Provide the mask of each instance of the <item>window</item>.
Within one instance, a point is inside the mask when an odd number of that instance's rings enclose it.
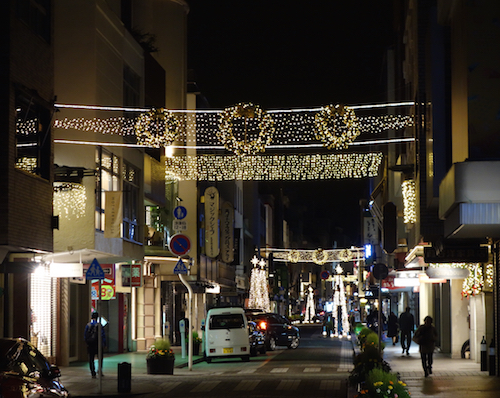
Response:
[[[138,225],[139,193],[139,173],[138,169],[126,162],[124,162],[123,173],[123,238],[136,242],[140,242]]]
[[[45,179],[50,179],[51,163],[50,165],[51,145],[50,111],[42,106],[35,102],[34,98],[18,93],[16,97],[16,168],[20,169],[39,176]]]
[[[28,25],[32,30],[46,41],[50,43],[51,25],[51,8],[50,10],[51,0],[17,0],[16,5],[16,13],[17,17]]]
[[[235,329],[244,328],[244,324],[243,315],[239,314],[231,314],[227,315],[215,315],[211,316],[210,321],[210,329],[214,330],[219,329]]]
[[[96,231],[104,231],[105,221],[105,191],[118,191],[120,188],[119,184],[120,168],[119,158],[101,147],[97,147],[96,150],[96,168],[97,172],[96,187],[96,201],[95,224]]]

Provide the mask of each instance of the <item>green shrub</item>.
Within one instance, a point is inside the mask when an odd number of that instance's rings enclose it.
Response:
[[[383,398],[410,398],[410,394],[405,383],[399,380],[397,375],[393,373],[385,371],[379,368],[375,368],[368,373],[365,381],[360,392],[356,397]]]
[[[372,345],[366,345],[363,350],[355,357],[354,362],[354,367],[350,374],[349,379],[349,383],[352,385],[356,385],[365,381],[369,372],[375,369],[380,369],[386,372],[390,372],[391,368],[388,362],[384,361],[377,347]]]

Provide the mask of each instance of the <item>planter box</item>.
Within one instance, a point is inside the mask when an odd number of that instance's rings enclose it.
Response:
[[[168,357],[170,358],[146,358],[147,364],[147,374],[168,374],[172,375],[174,370],[174,366],[175,358]]]

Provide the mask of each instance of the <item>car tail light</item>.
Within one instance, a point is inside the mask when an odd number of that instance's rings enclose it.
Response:
[[[267,323],[265,321],[261,321],[258,326],[260,326],[258,327],[262,330],[266,330],[267,328]]]
[[[247,350],[247,347],[241,347],[241,351],[244,352],[248,351]]]
[[[208,351],[211,353],[215,353],[216,351],[216,349],[212,348]]]

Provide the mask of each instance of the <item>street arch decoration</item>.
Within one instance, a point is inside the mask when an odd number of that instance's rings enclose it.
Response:
[[[364,249],[362,248],[350,247],[352,248],[336,249],[323,249],[319,248],[314,250],[296,249],[267,248],[266,250],[267,254],[272,253],[273,255],[273,261],[297,263],[302,262],[311,262],[320,265],[333,262],[339,262],[337,263],[352,261],[359,261],[364,259]]]
[[[79,130],[103,134],[136,138],[137,144],[130,140],[106,142],[56,139],[55,143],[70,144],[139,147],[169,147],[181,150],[179,154],[166,158],[166,179],[175,179],[207,181],[248,180],[297,180],[341,179],[373,177],[377,176],[383,152],[353,152],[354,145],[373,145],[383,141],[378,139],[353,142],[361,133],[378,134],[388,130],[399,130],[413,126],[413,116],[402,114],[371,115],[364,113],[376,108],[413,106],[412,102],[393,104],[357,105],[352,106],[330,105],[317,108],[264,111],[256,105],[242,103],[224,110],[178,110],[105,107],[55,104],[58,110],[71,108],[71,116],[90,110],[104,114],[108,111],[125,112],[136,117],[86,118],[62,118],[54,121],[53,126],[58,129]],[[18,130],[23,134],[31,134],[35,123],[18,123]],[[413,137],[402,137],[385,141],[398,142],[414,141]],[[252,134],[247,134],[249,124],[252,128]]]
[[[304,147],[312,148],[345,149],[362,133],[379,134],[388,130],[400,130],[414,125],[414,116],[403,114],[389,114],[381,115],[359,114],[373,108],[366,106],[329,105],[319,108],[265,111],[253,104],[241,104],[221,110],[178,110],[156,109],[137,109],[67,105],[57,104],[57,108],[84,112],[90,110],[119,111],[139,114],[135,117],[115,117],[103,118],[67,117],[54,120],[53,127],[59,129],[72,129],[109,135],[126,136],[136,136],[139,146],[159,147],[175,143],[181,143],[201,151],[223,150],[234,154],[249,155],[263,152],[268,149],[286,150]],[[239,123],[235,126],[236,119],[256,122],[256,136],[241,140],[237,136],[244,136],[244,131],[236,134],[236,128],[244,129],[245,123]],[[36,123],[20,122],[16,124],[19,132],[23,134],[36,133],[35,129]],[[402,103],[403,107],[413,103]]]

